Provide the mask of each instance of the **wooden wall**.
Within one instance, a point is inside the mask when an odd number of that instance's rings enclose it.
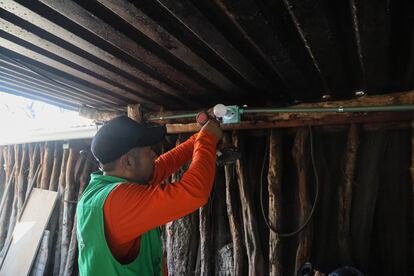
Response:
[[[353,265],[368,275],[414,275],[414,269],[414,213],[412,172],[412,129],[405,127],[383,129],[354,126],[337,128],[315,127],[311,131],[307,128],[228,132],[225,139],[241,148],[243,158],[235,164],[218,169],[212,195],[208,204],[196,212],[165,226],[163,235],[168,268],[171,275],[293,275],[303,262],[311,261],[317,270],[326,273],[342,265]],[[60,202],[48,228],[51,234],[48,241],[50,254],[45,268],[47,275],[77,275],[76,260],[76,238],[73,225],[76,203],[88,180],[90,173],[97,168],[78,152],[89,147],[89,141],[72,141],[65,148],[63,142],[52,142],[0,147],[0,189],[4,203],[0,211],[0,249],[9,237],[27,194],[27,187],[33,181],[35,187],[59,191]],[[262,190],[264,212],[271,225],[285,233],[296,230],[309,217],[316,192],[315,166],[319,184],[319,199],[311,220],[301,233],[290,237],[282,237],[270,231],[262,216],[260,194]],[[184,140],[186,135],[168,136],[164,145],[167,149]],[[172,177],[170,181],[177,181],[185,171],[185,167]],[[41,162],[43,164],[36,176],[36,170]]]

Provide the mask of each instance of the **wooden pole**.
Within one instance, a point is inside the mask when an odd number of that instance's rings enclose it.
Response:
[[[128,105],[127,108],[127,116],[138,122],[142,122],[143,115],[142,114],[141,105],[139,104],[135,104],[137,105]]]
[[[249,267],[248,276],[263,275],[264,271],[264,267],[262,251],[259,236],[258,224],[255,218],[254,205],[252,200],[249,186],[247,181],[246,168],[243,159],[236,161],[236,167],[238,184],[240,197],[242,208],[242,213],[244,229],[244,239],[247,252]],[[235,131],[233,134],[233,139],[234,145],[243,151],[243,144],[239,135]]]
[[[167,242],[166,240],[167,254],[168,275],[189,275],[193,273],[196,267],[197,251],[199,243],[199,237],[198,233],[199,225],[199,214],[197,211],[184,217],[169,223],[166,226]],[[182,176],[188,168],[188,164],[181,168],[177,173],[173,174],[172,179],[172,183],[180,180]],[[179,137],[177,140],[177,146],[183,141],[183,137]]]
[[[307,177],[306,166],[305,149],[305,145],[308,134],[307,130],[304,128],[300,128],[297,132],[292,153],[296,166],[298,180],[299,202],[299,225],[303,225],[306,219],[309,215],[311,211],[311,207],[309,201],[309,190],[306,175]],[[303,263],[310,260],[310,253],[312,241],[312,221],[307,226],[299,235],[299,242],[296,253],[295,267],[295,271],[298,271]]]
[[[211,240],[212,232],[210,226],[211,224],[209,214],[210,216],[209,209],[209,203],[199,209],[199,220],[200,242],[200,275],[206,276],[211,275],[212,271],[211,266]]]
[[[76,223],[76,217],[77,219],[76,212],[74,216],[74,221],[71,233],[71,238],[68,253],[67,259],[63,275],[68,276],[72,276],[76,263],[77,250]],[[81,172],[77,182],[79,183],[79,189],[77,197],[78,202],[82,194],[82,193],[87,185],[89,177],[91,170],[92,164],[86,160],[83,162],[78,162],[84,164]],[[79,159],[84,159],[83,157]]]
[[[49,190],[53,191],[57,191],[59,182],[59,175],[62,159],[62,142],[55,142],[53,156],[53,164],[50,177]]]
[[[66,182],[64,195],[63,210],[62,233],[61,245],[61,249],[60,268],[59,275],[63,275],[66,263],[67,257],[71,236],[71,232],[73,224],[73,215],[75,195],[76,188],[75,177],[75,170],[76,162],[78,158],[78,150],[71,146],[69,150],[69,155],[67,163],[66,176]]]
[[[18,189],[19,191],[18,175],[20,171],[21,161],[21,145],[14,145],[14,161],[15,165],[14,176],[14,191],[12,199],[12,208],[8,225],[7,235],[6,239],[6,243],[7,245],[7,241],[11,240],[13,231],[14,228],[17,220],[18,212]]]
[[[235,165],[227,165],[224,167],[225,173],[226,200],[227,209],[227,213],[229,222],[230,232],[232,237],[233,249],[233,262],[234,266],[232,275],[242,275],[243,273],[244,267],[242,239],[242,235],[240,227],[240,223],[236,215],[234,199],[235,194],[236,190],[235,188],[237,184],[235,177]],[[223,137],[223,143],[230,143],[231,138],[226,132]]]
[[[41,143],[39,144],[40,150],[40,154],[39,159],[40,157],[40,163],[44,164],[43,163],[45,154],[45,149],[46,143]],[[38,175],[36,179],[36,183],[35,187],[40,188],[41,188],[41,184],[42,170],[41,170]]]
[[[69,153],[69,149],[67,144],[65,144],[63,150],[62,160],[59,178],[58,193],[59,212],[58,219],[57,224],[58,222],[58,235],[56,241],[56,246],[54,252],[53,275],[59,275],[60,265],[61,254],[62,234],[63,215],[63,211],[64,207],[63,207],[66,182],[66,170],[68,162]]]
[[[354,124],[358,123],[360,124],[367,123],[371,124],[380,123],[400,123],[403,121],[410,121],[414,116],[414,112],[408,111],[402,112],[379,112],[350,114],[316,114],[319,116],[308,116],[304,118],[299,115],[281,119],[276,116],[275,117],[259,118],[242,121],[238,124],[221,124],[222,129],[226,131],[235,130],[262,129],[275,128],[295,128],[307,126],[333,126]],[[196,123],[167,123],[164,121],[158,121],[153,123],[166,124],[167,134],[192,133],[199,131],[200,125]]]
[[[34,180],[32,180],[35,174],[35,171],[38,165],[41,161],[40,146],[39,144],[29,144],[29,149],[30,157],[29,166],[28,183],[30,183]],[[26,199],[28,196],[30,191],[27,189],[25,197]]]
[[[16,178],[17,204],[17,212],[19,215],[22,211],[22,210],[26,197],[28,183],[27,181],[27,177],[26,177],[29,164],[29,160],[28,151],[27,145],[21,145],[22,154],[21,159],[20,168],[17,179]]]
[[[272,129],[270,134],[269,161],[268,182],[269,204],[269,211],[268,218],[269,224],[277,229],[280,229],[281,209],[281,193],[282,167],[282,135],[278,130]],[[270,230],[269,243],[269,276],[282,276],[281,250],[281,246],[278,234]]]
[[[97,109],[85,106],[81,106],[79,109],[79,115],[83,117],[97,121],[107,121],[122,114],[122,112],[104,111]]]
[[[51,173],[53,165],[54,142],[46,142],[45,144],[43,157],[42,164],[42,168],[40,184],[40,188],[47,190],[49,190],[50,179],[51,177]]]
[[[352,256],[350,230],[351,209],[352,203],[352,189],[355,171],[357,153],[359,144],[358,129],[356,125],[352,124],[349,129],[348,134],[348,140],[346,150],[344,174],[344,178],[338,189],[339,206],[338,207],[338,231],[339,253],[341,257],[341,263],[350,265]]]
[[[412,207],[411,205],[412,211],[412,226],[414,223],[414,119],[412,122],[412,128],[411,147],[411,166],[412,192]],[[411,261],[413,264],[414,258],[414,246],[412,246],[412,257]],[[412,243],[414,243],[414,235],[411,231]]]
[[[30,275],[33,276],[41,276],[45,275],[45,273],[47,262],[49,255],[50,232],[50,231],[45,229],[44,234],[37,255],[32,267]]]

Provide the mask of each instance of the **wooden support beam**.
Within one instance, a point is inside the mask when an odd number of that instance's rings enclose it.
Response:
[[[310,196],[309,197],[310,192],[307,178],[308,172],[305,156],[305,150],[308,137],[308,131],[304,128],[300,128],[296,134],[292,153],[296,168],[297,174],[299,206],[298,205],[299,217],[299,225],[303,225],[310,214],[312,208],[309,200]],[[313,223],[311,220],[306,227],[299,234],[297,251],[296,252],[295,271],[298,271],[304,262],[309,260],[311,256],[313,229]]]
[[[412,188],[412,204],[411,208],[412,212],[412,221],[414,221],[414,120],[412,121],[412,125],[411,150],[411,174],[412,184],[411,182]],[[412,258],[414,258],[414,247],[412,247]],[[412,240],[413,242],[414,238],[412,235]]]
[[[279,229],[280,229],[282,199],[282,175],[283,171],[282,166],[282,136],[280,132],[272,129],[270,136],[269,161],[268,181],[269,203],[269,211],[268,218],[269,224]],[[278,276],[283,275],[282,270],[282,265],[281,254],[282,256],[281,243],[278,234],[270,230],[269,245],[269,275],[274,276]]]
[[[79,115],[83,117],[97,121],[106,121],[111,119],[117,116],[122,115],[122,112],[112,111],[105,111],[85,106],[81,106],[79,109]]]
[[[338,221],[338,233],[339,251],[341,258],[341,263],[352,263],[351,237],[350,230],[352,199],[352,191],[354,179],[357,153],[359,143],[358,126],[352,124],[348,132],[348,137],[345,160],[344,173],[344,178],[338,189],[339,206]]]
[[[129,117],[138,122],[142,122],[142,112],[140,103],[135,105],[128,105],[127,108],[127,113],[128,117]]]
[[[414,112],[410,111],[405,112],[384,112],[349,114],[335,114],[331,115],[327,114],[319,119],[312,118],[312,114],[308,114],[294,118],[271,121],[243,121],[238,124],[222,124],[223,130],[237,130],[275,128],[287,128],[307,126],[338,125],[356,123],[373,123],[396,122],[411,120],[414,116]],[[168,134],[186,133],[197,132],[201,127],[196,123],[190,123],[188,124],[166,124]],[[319,116],[322,114],[316,114]]]
[[[234,176],[235,164],[224,166],[225,174],[226,198],[227,212],[229,223],[230,233],[232,238],[233,248],[233,275],[243,275],[244,266],[243,257],[243,248],[242,233],[241,224],[237,217],[237,205],[235,204],[236,188],[237,183]],[[227,132],[223,137],[223,143],[229,143],[233,141],[230,136]]]
[[[356,123],[398,122],[405,121],[411,121],[414,116],[414,111],[402,111],[400,112],[385,112],[353,113],[339,113],[335,112],[327,113],[323,112],[305,113],[251,113],[242,115],[242,121],[238,124],[226,124],[222,125],[224,130],[255,129],[270,128],[283,128],[298,127],[310,125],[336,125]],[[373,96],[364,96],[356,99],[340,101],[310,103],[291,106],[288,108],[319,108],[324,107],[328,108],[337,107],[379,106],[400,105],[410,105],[414,104],[414,90],[404,92],[385,95]],[[195,122],[195,118],[187,118],[185,119],[165,120],[151,121],[155,123],[166,124],[168,133],[173,134],[180,133],[195,132],[199,130],[200,126]],[[146,119],[152,116],[165,116],[190,113],[197,113],[193,111],[183,112],[170,112],[148,113],[144,115]]]

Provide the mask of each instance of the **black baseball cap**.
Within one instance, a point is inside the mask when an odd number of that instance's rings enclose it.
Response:
[[[135,147],[143,147],[152,146],[162,141],[166,134],[166,126],[151,126],[143,123],[139,123],[126,116],[118,116],[108,121],[98,130],[93,139],[91,145],[91,150],[94,156],[101,164],[105,164],[114,161]]]

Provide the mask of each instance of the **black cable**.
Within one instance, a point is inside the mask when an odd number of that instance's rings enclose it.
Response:
[[[268,151],[269,141],[267,141],[265,150],[265,154],[261,171],[260,180],[260,201],[262,214],[265,222],[269,229],[280,237],[290,237],[295,235],[299,233],[307,226],[311,219],[314,213],[319,197],[319,178],[318,176],[314,158],[313,137],[312,129],[309,125],[310,143],[310,151],[313,170],[314,171],[316,190],[315,199],[310,213],[304,224],[296,230],[292,232],[286,233],[282,233],[273,226],[269,222],[265,215],[263,204],[263,177],[264,167],[267,159]]]

